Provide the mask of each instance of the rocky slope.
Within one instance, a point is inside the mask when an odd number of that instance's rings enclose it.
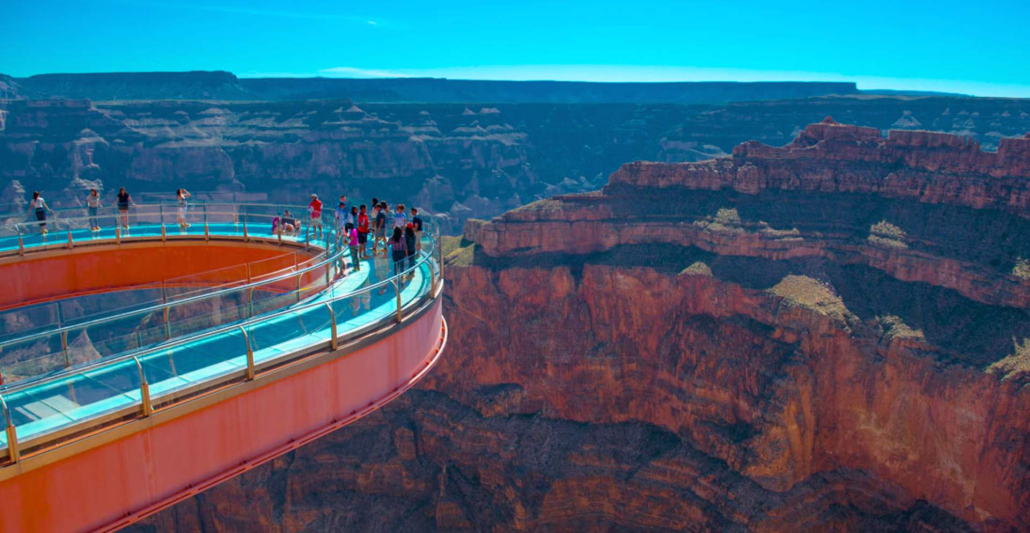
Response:
[[[931,133],[879,132],[828,122],[808,126],[784,149],[746,143],[727,158],[692,164],[627,164],[597,193],[566,195],[519,208],[448,241],[447,316],[452,330],[446,358],[419,389],[365,420],[147,520],[134,531],[261,529],[269,531],[661,531],[1018,532],[1030,530],[1030,267],[1027,149],[1030,139],[1009,139],[991,154],[962,138]]]
[[[355,198],[384,197],[414,203],[444,220],[447,232],[456,234],[469,217],[490,217],[535,200],[559,194],[597,189],[605,184],[607,174],[626,161],[695,162],[730,153],[736,145],[749,139],[776,146],[788,143],[807,124],[828,115],[877,129],[925,127],[971,137],[987,150],[997,150],[1002,139],[1030,131],[1030,104],[1023,100],[952,98],[831,97],[707,106],[607,104],[601,105],[530,104],[509,105],[421,104],[353,104],[347,100],[292,102],[213,102],[157,101],[97,104],[84,100],[0,101],[0,198],[6,212],[24,213],[27,192],[43,190],[52,206],[79,205],[87,187],[98,186],[110,198],[119,186],[126,186],[141,199],[146,192],[167,196],[180,186],[221,196],[246,193],[251,200],[303,202],[312,190],[328,196],[345,191]]]

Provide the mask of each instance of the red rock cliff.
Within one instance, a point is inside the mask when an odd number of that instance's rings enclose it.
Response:
[[[811,126],[785,149],[745,145],[733,157],[699,164],[630,164],[614,174],[608,187],[597,193],[556,197],[515,210],[448,241],[446,311],[452,333],[447,355],[420,388],[373,417],[153,518],[141,528],[175,529],[230,528],[450,531],[1030,532],[1030,239],[1030,218],[1020,192],[1027,182],[1023,139],[1002,143],[1006,150],[990,155],[954,137],[923,133],[882,139],[876,131],[830,124]],[[882,185],[891,173],[913,181],[915,195]],[[952,193],[925,194],[938,180],[953,180]],[[1010,184],[968,194],[974,182]],[[244,498],[264,505],[239,506]]]

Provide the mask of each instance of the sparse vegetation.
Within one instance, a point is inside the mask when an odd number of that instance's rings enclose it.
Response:
[[[759,232],[762,236],[776,239],[787,240],[801,240],[800,231],[796,228],[792,228],[788,230],[772,228],[769,224],[763,221],[759,221]]]
[[[694,225],[708,232],[737,233],[747,232],[736,208],[720,208],[715,215],[694,222]],[[786,229],[774,229],[767,223],[759,220],[757,233],[766,238],[785,240],[801,240],[800,233],[796,228]]]
[[[742,232],[742,220],[735,208],[720,208],[714,217],[709,217],[704,220],[694,222],[695,225],[702,228],[706,231],[719,232]]]
[[[907,248],[908,246],[905,242],[906,234],[902,229],[897,226],[890,223],[885,220],[881,221],[871,226],[868,241],[875,245],[894,248]]]
[[[1025,338],[1020,342],[1013,338],[1014,352],[1008,356],[992,364],[988,367],[988,371],[1004,378],[1012,377],[1015,375],[1030,372],[1030,338]]]
[[[769,289],[770,292],[795,305],[805,307],[835,319],[845,321],[851,314],[844,304],[842,300],[829,285],[820,281],[806,276],[796,275],[787,275],[778,284]]]
[[[475,244],[459,236],[441,236],[441,250],[446,266],[472,266],[474,258]]]
[[[886,315],[877,317],[878,322],[888,340],[892,340],[896,338],[904,338],[926,340],[922,330],[916,330],[905,324],[901,318],[895,315]]]
[[[1030,261],[1019,256],[1012,271],[1012,275],[1022,280],[1030,281]]]
[[[680,273],[680,275],[699,275],[711,277],[713,274],[711,268],[703,262],[698,261],[685,268]]]

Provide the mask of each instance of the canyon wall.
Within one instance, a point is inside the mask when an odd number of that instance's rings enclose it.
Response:
[[[774,147],[789,143],[809,123],[828,115],[883,131],[889,128],[930,128],[971,138],[986,150],[999,150],[1006,139],[1030,131],[1030,106],[1023,100],[934,97],[912,99],[863,96],[730,103],[725,105],[619,104],[354,104],[348,100],[277,102],[150,101],[95,103],[85,100],[0,100],[0,211],[22,215],[30,192],[40,189],[53,207],[81,206],[86,188],[99,187],[111,206],[114,192],[124,185],[140,200],[168,199],[178,186],[219,198],[243,198],[272,202],[304,202],[312,190],[331,198],[340,191],[365,201],[374,196],[417,205],[443,221],[446,232],[456,235],[468,217],[488,218],[539,199],[604,187],[609,173],[628,161],[691,162],[730,154],[739,143],[753,139]]]
[[[742,144],[728,157],[694,164],[625,164],[600,192],[563,195],[516,209],[485,223],[471,222],[463,236],[448,238],[446,310],[451,336],[444,360],[418,388],[369,418],[146,520],[133,531],[256,530],[277,531],[487,531],[1030,532],[1030,255],[1026,140],[1012,139],[989,154],[964,138],[930,133],[879,132],[827,121],[803,129],[787,147]]]

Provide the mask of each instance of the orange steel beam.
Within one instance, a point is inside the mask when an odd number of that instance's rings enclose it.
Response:
[[[103,246],[45,252],[22,258],[9,258],[0,262],[0,277],[3,281],[4,290],[0,292],[0,311],[72,297],[137,288],[158,288],[161,280],[185,277],[199,272],[208,275],[204,280],[212,286],[246,280],[245,264],[269,260],[283,255],[284,248],[278,245],[214,240],[209,242],[188,242],[184,241],[150,242]],[[297,250],[305,260],[314,256],[313,251]],[[295,263],[291,255],[279,268]]]
[[[416,384],[433,367],[446,343],[446,329],[439,298],[423,312],[384,332],[385,336],[368,345],[346,347],[260,374],[254,381],[245,381],[194,400],[156,411],[152,416],[133,421],[68,445],[30,457],[8,468],[20,469],[0,482],[0,531],[110,531],[128,525],[301,446],[370,413]]]

